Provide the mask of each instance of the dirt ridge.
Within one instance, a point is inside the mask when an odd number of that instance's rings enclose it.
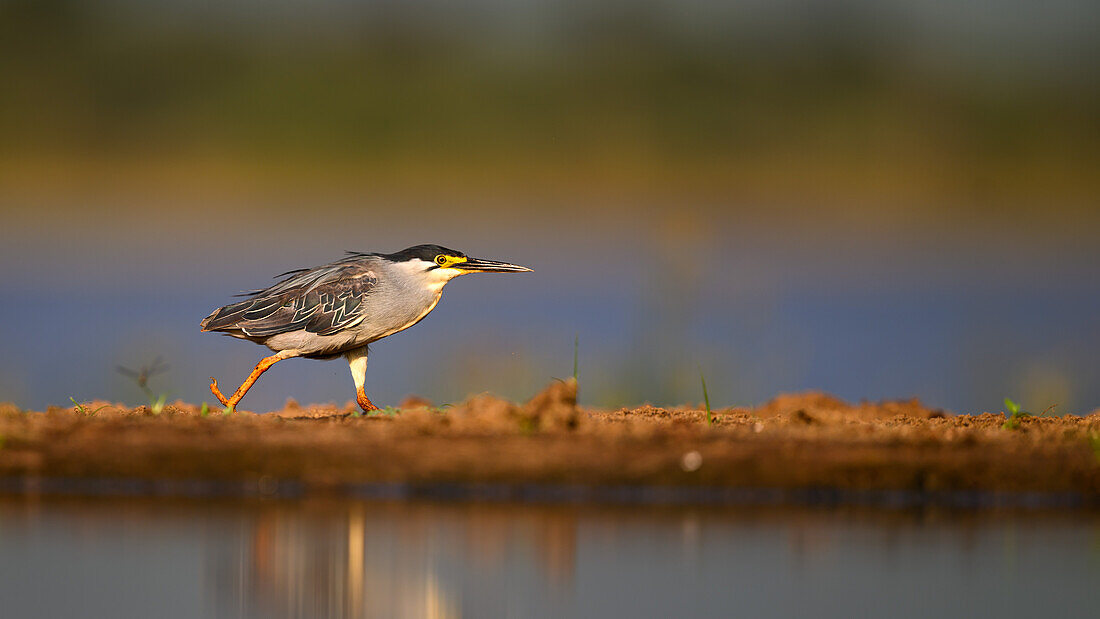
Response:
[[[352,483],[637,485],[679,487],[814,489],[865,491],[1071,493],[1100,505],[1100,415],[1021,418],[1015,429],[1005,429],[1005,414],[954,415],[926,408],[918,400],[851,404],[822,393],[784,394],[758,407],[715,410],[710,424],[704,410],[690,406],[666,408],[648,406],[610,411],[577,407],[575,381],[556,381],[525,404],[481,394],[453,407],[437,410],[421,399],[408,399],[396,414],[356,417],[353,405],[301,406],[293,402],[270,414],[212,412],[204,417],[198,407],[177,401],[155,416],[147,407],[127,408],[100,402],[33,413],[0,403],[0,477],[9,480],[55,479],[103,479],[247,481],[263,478],[297,482],[309,489],[331,489]]]

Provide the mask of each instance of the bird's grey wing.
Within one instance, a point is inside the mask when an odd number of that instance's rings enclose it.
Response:
[[[260,292],[252,299],[223,308],[224,316],[214,313],[203,325],[206,330],[238,330],[251,337],[267,337],[281,333],[303,330],[320,335],[331,335],[354,325],[363,320],[365,307],[363,302],[377,284],[377,274],[365,264],[337,263],[301,272]]]

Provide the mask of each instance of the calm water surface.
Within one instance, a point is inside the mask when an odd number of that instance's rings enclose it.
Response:
[[[0,598],[9,617],[565,617],[891,616],[896,617],[1090,617],[1100,605],[1100,518],[1093,514],[1017,514],[885,511],[790,508],[615,507],[452,502],[272,501],[188,501],[137,499],[9,499],[0,500]]]

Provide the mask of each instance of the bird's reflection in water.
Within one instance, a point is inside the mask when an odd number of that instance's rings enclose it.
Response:
[[[209,591],[213,594],[211,613],[220,616],[304,617],[456,617],[506,614],[514,596],[550,595],[549,603],[565,603],[571,595],[577,544],[577,515],[568,507],[532,510],[503,505],[453,504],[322,503],[268,504],[235,520],[236,531],[218,537],[239,540],[236,547],[217,547],[211,556]],[[541,584],[532,590],[532,581]]]
[[[338,498],[277,501],[251,499],[56,498],[0,496],[0,598],[5,602],[3,617],[289,617],[424,617],[785,616],[851,617],[871,608],[891,608],[899,618],[985,614],[999,617],[1078,616],[1081,608],[1093,608],[1100,563],[1090,542],[1099,530],[1094,512],[1068,510],[953,510],[928,506],[913,510],[851,506],[725,506],[438,502],[372,502]]]

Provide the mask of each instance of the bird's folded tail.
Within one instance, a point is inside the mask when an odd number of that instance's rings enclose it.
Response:
[[[244,314],[254,305],[254,300],[248,300],[228,305],[215,310],[200,322],[201,331],[226,331],[238,329],[238,323],[244,318]]]

